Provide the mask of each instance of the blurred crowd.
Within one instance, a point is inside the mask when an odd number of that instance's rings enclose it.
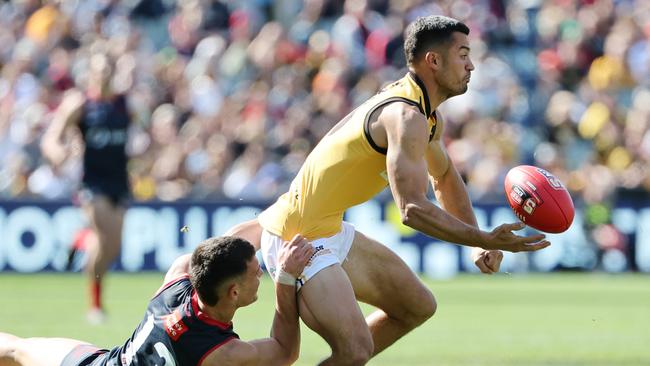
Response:
[[[476,68],[468,92],[445,103],[441,110],[447,121],[446,136],[449,153],[466,179],[474,201],[503,201],[503,177],[512,166],[531,163],[548,169],[566,183],[575,199],[588,205],[610,202],[624,195],[649,197],[650,181],[650,2],[646,0],[469,0],[432,2],[415,0],[148,0],[134,1],[98,0],[0,1],[0,198],[66,199],[73,196],[80,177],[82,145],[73,130],[67,138],[70,154],[64,165],[54,170],[40,154],[40,140],[63,95],[71,88],[83,88],[91,54],[106,53],[115,65],[110,87],[127,96],[132,117],[128,148],[133,200],[222,199],[271,200],[285,190],[308,153],[331,126],[387,83],[404,75],[403,28],[419,16],[441,13],[461,20],[470,27],[471,53]]]

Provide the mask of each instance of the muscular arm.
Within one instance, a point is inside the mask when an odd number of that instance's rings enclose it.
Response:
[[[466,186],[452,161],[448,157],[446,150],[440,138],[431,142],[427,151],[427,161],[429,174],[436,198],[444,210],[460,220],[475,227],[479,227],[473,209]],[[472,260],[483,273],[493,273],[498,271],[503,254],[499,251],[488,251],[478,247],[474,247],[471,254]]]
[[[76,90],[73,90],[66,93],[54,116],[52,121],[45,132],[41,142],[41,150],[44,157],[55,167],[59,166],[67,158],[67,153],[64,146],[63,139],[67,127],[79,123],[81,116],[82,109],[85,99],[82,93]]]
[[[255,340],[251,342],[258,351],[258,365],[284,365],[293,363],[298,357],[299,351],[300,335],[298,323],[298,313],[295,286],[290,286],[276,283],[275,287],[276,293],[276,306],[275,315],[271,331],[271,339]]]
[[[395,103],[385,108],[380,118],[385,129],[388,143],[387,160],[387,171],[392,193],[401,215],[404,224],[430,236],[446,241],[472,247],[480,247],[486,249],[501,249],[515,252],[541,249],[551,244],[545,241],[539,242],[545,237],[541,235],[522,237],[515,235],[510,231],[522,229],[524,224],[504,224],[489,233],[482,231],[476,227],[476,222],[466,193],[461,194],[457,172],[446,177],[440,182],[442,189],[450,189],[460,196],[459,201],[452,203],[450,199],[443,198],[443,205],[453,213],[457,212],[461,219],[444,211],[426,198],[428,165],[425,157],[427,153],[429,132],[424,116],[413,107],[399,103]],[[445,169],[451,174],[456,170]]]
[[[474,225],[468,224],[445,212],[427,199],[426,194],[428,183],[428,167],[425,157],[428,147],[428,129],[425,117],[414,108],[400,103],[391,104],[391,109],[386,115],[382,114],[382,118],[391,119],[385,124],[388,142],[387,161],[387,171],[392,192],[396,203],[400,210],[403,223],[430,236],[443,240],[463,245],[476,246],[482,242],[481,233]]]
[[[472,226],[478,227],[466,186],[452,161],[448,155],[442,139],[445,124],[441,115],[437,112],[436,117],[439,126],[433,139],[428,145],[426,152],[427,169],[429,174],[436,198],[444,210],[460,220]]]
[[[276,309],[270,338],[255,340],[248,342],[237,339],[229,342],[209,355],[200,366],[224,365],[243,366],[270,366],[291,365],[298,357],[300,340],[299,333],[298,312],[296,302],[295,286],[276,284]]]
[[[276,305],[275,314],[269,338],[262,339],[246,342],[239,340],[231,341],[208,356],[201,366],[222,365],[257,365],[261,366],[288,365],[293,363],[298,358],[300,343],[300,335],[299,320],[295,285],[282,284],[278,282],[275,286],[276,294]],[[301,274],[307,262],[313,253],[313,246],[304,238],[298,235],[290,242],[284,242],[278,253],[278,261],[281,270],[296,278]]]

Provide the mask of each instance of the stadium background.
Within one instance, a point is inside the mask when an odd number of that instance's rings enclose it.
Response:
[[[164,270],[177,253],[191,250],[204,236],[221,234],[231,223],[250,218],[285,189],[310,150],[333,124],[385,84],[403,75],[402,33],[405,25],[420,15],[447,14],[468,23],[475,69],[468,92],[445,103],[441,110],[447,121],[446,136],[449,153],[466,181],[483,229],[514,218],[505,204],[502,182],[507,170],[518,164],[535,164],[557,175],[569,187],[578,212],[570,232],[552,237],[553,246],[535,255],[507,255],[503,270],[527,280],[528,271],[577,270],[593,273],[582,277],[547,275],[518,283],[525,289],[548,279],[545,289],[577,282],[576,289],[595,280],[607,288],[594,285],[594,297],[581,298],[577,289],[544,299],[575,300],[578,308],[593,303],[604,290],[634,308],[597,341],[612,347],[629,347],[601,364],[645,364],[649,356],[633,346],[649,340],[639,329],[648,323],[647,273],[650,267],[650,3],[642,0],[466,1],[313,0],[185,1],[42,1],[0,1],[0,272],[0,308],[29,311],[30,296],[10,302],[6,294],[22,290],[47,293],[47,285],[70,292],[82,283],[63,275],[18,276],[10,272],[61,271],[65,251],[83,221],[74,205],[74,193],[81,171],[79,142],[70,135],[72,155],[61,170],[53,171],[40,155],[39,141],[65,91],[85,78],[90,53],[104,52],[116,60],[112,88],[127,94],[134,117],[128,148],[133,200],[126,219],[123,255],[116,268],[129,271]],[[349,213],[348,218],[364,231],[378,235],[415,269],[435,279],[452,278],[460,271],[472,271],[464,249],[432,241],[401,226],[387,193]],[[0,328],[26,335],[60,335],[66,326],[49,317],[26,327],[3,313]],[[71,335],[118,344],[139,318],[108,327],[121,336],[106,339],[81,325]],[[598,353],[564,351],[569,364],[597,364]],[[452,364],[507,364],[504,358],[492,362],[486,350],[473,360],[447,359]],[[462,275],[450,280],[461,289],[465,280],[489,287],[487,282]],[[114,280],[126,287],[143,280],[134,274]],[[112,304],[117,317],[133,303]],[[613,278],[592,272],[635,272]],[[561,349],[562,338],[555,337],[551,344]],[[186,234],[178,231],[183,224],[191,228]],[[514,356],[510,364],[527,364]],[[557,365],[556,358],[538,358]],[[82,310],[82,294],[76,300]]]

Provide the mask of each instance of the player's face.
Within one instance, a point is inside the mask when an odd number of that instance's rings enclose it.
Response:
[[[452,41],[445,55],[443,55],[443,70],[437,74],[439,77],[438,84],[447,90],[448,98],[465,93],[467,91],[471,73],[475,69],[470,57],[470,50],[468,36],[459,32],[452,33]]]
[[[247,270],[242,279],[240,285],[239,306],[245,306],[250,304],[257,300],[257,293],[260,283],[260,278],[263,272],[261,270],[259,262],[255,256],[248,263]]]

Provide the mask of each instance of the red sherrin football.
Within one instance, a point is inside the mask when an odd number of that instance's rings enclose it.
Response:
[[[534,166],[521,165],[513,168],[509,171],[505,179],[505,191],[508,202],[518,218],[527,225],[541,231],[551,233],[560,233],[566,231],[570,226],[574,217],[574,205],[568,192],[560,180],[545,170]]]

